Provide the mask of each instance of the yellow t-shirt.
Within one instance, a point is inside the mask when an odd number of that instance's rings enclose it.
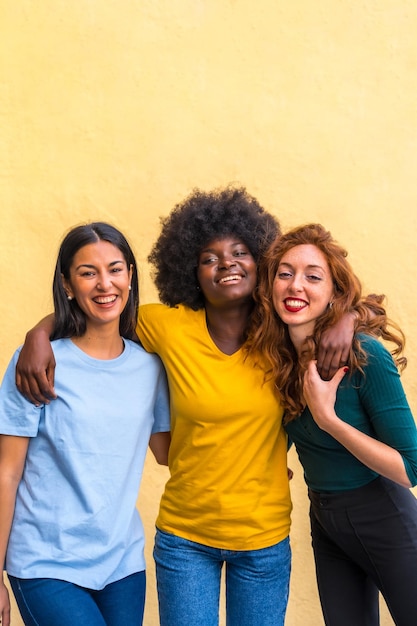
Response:
[[[194,311],[183,305],[173,309],[159,303],[139,307],[138,334],[146,350],[159,355],[167,371],[171,402],[171,431],[172,439],[169,456],[170,477],[164,491],[156,524],[161,530],[208,546],[232,550],[252,550],[272,546],[289,535],[291,505],[287,472],[287,439],[281,424],[282,410],[272,385],[264,382],[264,374],[242,349],[230,356],[219,351],[208,333],[204,310]]]

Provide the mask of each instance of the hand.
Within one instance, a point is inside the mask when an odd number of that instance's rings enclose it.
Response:
[[[25,397],[29,401],[38,406],[41,404],[46,404],[57,397],[53,386],[54,382],[55,359],[48,337],[38,331],[32,331],[27,334],[25,343],[22,348],[16,367],[16,384],[18,389]]]
[[[323,332],[318,349],[317,367],[321,377],[325,380],[329,380],[336,372],[341,367],[347,364],[354,334],[354,326],[356,318],[356,313],[348,313],[343,316],[341,320]]]
[[[317,425],[323,430],[327,431],[327,427],[334,421],[339,419],[334,410],[337,388],[348,370],[348,368],[344,367],[339,369],[330,381],[324,381],[319,375],[316,361],[311,361],[309,364],[304,376],[303,395]]]
[[[10,626],[10,611],[11,613],[10,605],[10,601],[9,594],[4,582],[1,582],[1,576],[0,578],[0,618],[2,626]]]

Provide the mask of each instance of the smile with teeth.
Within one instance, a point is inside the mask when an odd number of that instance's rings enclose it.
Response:
[[[240,282],[242,278],[242,276],[238,275],[231,275],[221,278],[218,282],[221,284],[233,282]]]
[[[286,309],[292,312],[295,312],[300,310],[308,306],[308,304],[306,301],[298,299],[294,299],[287,298],[284,302]]]
[[[111,303],[115,301],[117,297],[116,295],[111,295],[107,296],[102,296],[94,298],[94,301],[99,304],[107,304]]]

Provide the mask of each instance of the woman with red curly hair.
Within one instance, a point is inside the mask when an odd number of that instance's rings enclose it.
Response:
[[[408,488],[417,485],[417,429],[399,378],[399,370],[407,364],[403,356],[404,337],[400,329],[387,319],[382,297],[370,296],[362,302],[361,284],[346,259],[347,253],[320,224],[310,224],[292,230],[276,239],[267,252],[261,265],[257,294],[258,306],[254,312],[249,340],[250,352],[263,355],[270,364],[269,379],[274,381],[284,409],[283,421],[290,440],[294,443],[303,468],[311,504],[310,511],[312,540],[320,598],[326,626],[375,626],[379,624],[378,590],[382,593],[397,626],[414,626],[417,622],[417,501]],[[354,308],[358,314],[357,328],[347,364],[338,371],[330,381],[323,381],[317,370],[317,347],[323,332]],[[378,338],[394,344],[393,357]],[[368,320],[369,308],[373,309],[373,320]]]

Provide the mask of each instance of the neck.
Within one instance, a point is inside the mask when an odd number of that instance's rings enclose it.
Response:
[[[80,337],[71,337],[74,344],[91,357],[103,360],[108,360],[116,358],[124,351],[124,343],[122,338],[119,333],[119,329],[117,324],[117,329],[111,329],[107,327],[101,328],[94,328],[88,327],[84,335]]]
[[[208,332],[216,346],[224,353],[230,355],[239,350],[245,341],[247,326],[252,307],[252,303],[233,308],[221,309],[206,304],[206,319]]]
[[[302,347],[307,336],[305,332],[301,329],[298,329],[294,327],[289,327],[288,329],[290,338],[296,350],[298,355],[300,355]]]

